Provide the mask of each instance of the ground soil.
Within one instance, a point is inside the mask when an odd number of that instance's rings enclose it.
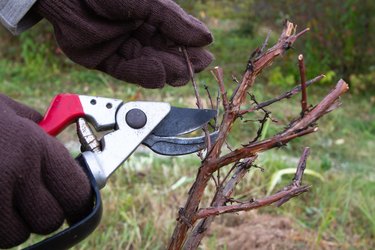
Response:
[[[317,245],[315,241],[315,233],[299,226],[291,218],[284,216],[252,213],[248,215],[229,215],[222,218],[218,218],[212,225],[209,233],[209,237],[215,237],[217,244],[216,249],[241,250],[271,250],[275,249],[280,250],[286,249],[290,250],[299,249],[341,249],[336,245],[330,242],[322,241]],[[208,241],[207,238],[203,244],[205,249],[213,248],[208,246]]]

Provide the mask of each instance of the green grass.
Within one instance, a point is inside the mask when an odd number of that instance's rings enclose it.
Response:
[[[257,164],[264,168],[265,172],[253,168],[246,179],[239,185],[235,195],[243,198],[260,197],[266,194],[270,178],[275,171],[296,166],[298,158],[304,146],[311,146],[311,156],[308,161],[308,168],[318,172],[326,178],[324,182],[307,175],[304,181],[313,185],[311,192],[289,202],[279,209],[272,207],[262,209],[261,212],[293,217],[297,228],[314,232],[308,236],[311,240],[311,247],[318,248],[322,242],[332,242],[340,249],[370,249],[375,247],[375,173],[371,155],[375,150],[375,111],[371,102],[371,93],[355,95],[349,93],[342,100],[342,108],[330,114],[319,122],[320,132],[295,141],[280,149],[263,154]],[[151,153],[139,153],[132,156],[115,174],[102,192],[104,204],[104,217],[97,231],[74,249],[162,249],[167,243],[172,231],[179,207],[183,206],[192,179],[195,175],[200,161],[194,156],[175,158],[159,157]],[[144,90],[134,85],[124,84],[104,74],[94,71],[89,71],[72,63],[62,55],[55,53],[56,47],[48,37],[40,36],[38,30],[22,35],[19,39],[9,38],[2,32],[1,37],[7,38],[0,41],[0,91],[10,96],[30,105],[43,112],[54,95],[61,92],[70,92],[119,98],[126,100],[163,100],[178,106],[194,106],[193,90],[189,87],[175,89],[170,87],[160,90]],[[240,76],[243,71],[249,53],[260,44],[264,36],[257,39],[240,36],[232,32],[218,29],[215,33],[216,42],[210,48],[216,56],[216,64],[224,67],[226,85],[229,90],[234,88],[231,78],[232,74]],[[298,52],[290,51],[292,56],[281,59],[259,79],[253,91],[260,101],[270,98],[281,92],[288,90],[296,77],[282,71],[279,61],[297,57]],[[271,124],[266,134],[269,136],[283,128],[291,118],[299,114],[299,96],[292,99],[281,102],[270,109],[274,118],[279,120],[280,124]],[[254,136],[258,125],[251,123],[239,123],[234,127],[229,141],[231,145],[237,146],[248,141]],[[317,84],[309,89],[309,102],[315,105],[338,79],[331,79],[331,83]],[[205,72],[197,76],[198,83],[208,85],[212,93],[216,93],[217,87],[209,72]],[[209,249],[215,249],[216,239],[214,235],[204,244]],[[172,186],[183,177],[187,177],[185,182],[173,190]],[[281,183],[277,185],[276,189],[289,182],[289,176],[284,176]],[[250,114],[246,119],[256,119],[261,117],[261,113]],[[27,245],[40,239],[34,237]],[[214,183],[210,183],[210,191],[214,189]],[[44,42],[41,46],[33,41]],[[41,30],[50,30],[41,25]],[[205,93],[202,87],[201,94]]]

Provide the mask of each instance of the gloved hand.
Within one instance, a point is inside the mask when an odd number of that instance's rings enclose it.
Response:
[[[61,48],[70,59],[86,67],[103,71],[119,79],[140,85],[147,88],[158,88],[163,87],[165,83],[175,86],[185,85],[189,80],[189,73],[186,61],[180,47],[186,47],[195,72],[201,71],[211,63],[213,58],[209,52],[202,48],[212,42],[212,35],[205,25],[185,12],[172,0],[45,0],[37,0],[34,10],[53,24],[57,41]]]
[[[92,207],[91,189],[89,181],[82,169],[77,165],[63,145],[54,138],[46,134],[35,122],[40,121],[42,117],[39,113],[0,94],[0,161],[0,248],[7,248],[15,246],[23,242],[28,238],[30,233],[47,234],[57,230],[66,218],[71,223],[75,222],[89,213]]]

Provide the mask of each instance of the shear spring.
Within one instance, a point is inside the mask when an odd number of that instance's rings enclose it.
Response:
[[[99,152],[101,151],[101,146],[95,135],[85,119],[81,118],[80,117],[77,121],[77,133],[79,140],[81,144],[81,150],[82,152],[86,151]]]

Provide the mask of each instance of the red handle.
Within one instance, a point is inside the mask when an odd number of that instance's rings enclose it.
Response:
[[[65,128],[76,120],[76,119],[85,115],[79,96],[75,94],[60,94],[55,96],[50,105],[43,119],[38,125],[43,128],[49,135],[55,136],[59,133]]]

